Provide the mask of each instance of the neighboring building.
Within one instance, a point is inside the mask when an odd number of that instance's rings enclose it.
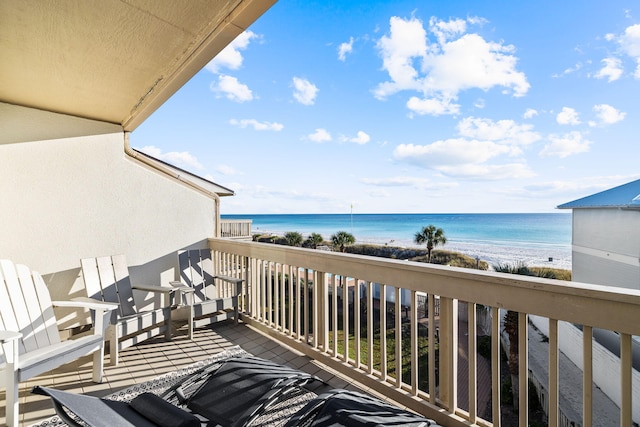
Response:
[[[128,135],[272,5],[276,0],[195,1],[191,2],[120,0],[43,2],[29,0],[0,2],[0,213],[0,256],[25,265],[43,274],[55,300],[84,295],[80,266],[80,258],[125,253],[135,282],[165,283],[175,278],[176,251],[190,247],[207,247],[207,238],[219,236],[219,198],[234,192],[130,149]]]
[[[640,290],[640,179],[632,182],[558,206],[559,209],[572,209],[573,222],[572,241],[572,277],[574,281],[629,288]]]
[[[560,205],[558,209],[572,209],[572,281],[627,288],[640,290],[640,179],[620,186]],[[593,329],[593,361],[594,381],[611,400],[620,405],[621,398],[618,384],[620,373],[620,341],[617,333],[598,329]],[[560,326],[563,338],[560,342],[560,350],[583,370],[582,331],[570,324],[562,322]],[[632,340],[633,365],[632,380],[634,390],[640,391],[640,337],[634,336]],[[635,404],[633,414],[634,421],[640,419],[640,405]],[[534,317],[532,321],[543,330],[547,322]]]

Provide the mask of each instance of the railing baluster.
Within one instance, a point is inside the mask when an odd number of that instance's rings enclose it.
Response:
[[[309,277],[310,271],[307,267],[304,270],[304,276],[303,303],[302,309],[303,315],[303,326],[304,330],[303,332],[304,342],[307,343],[309,342]]]
[[[332,324],[333,331],[332,338],[332,354],[334,357],[338,357],[338,288],[336,274],[331,274],[332,280],[332,311],[333,309]]]
[[[436,348],[435,320],[434,295],[430,293],[427,295],[428,325],[428,366],[429,402],[434,403],[436,402],[436,365],[435,360]]]
[[[401,308],[401,288],[397,287],[394,287],[395,291],[395,361],[396,383],[396,388],[401,388],[402,384],[402,326],[401,317],[402,313]]]
[[[267,316],[266,321],[271,328],[273,325],[273,278],[274,268],[273,270],[274,263],[268,261],[267,266],[268,266],[267,283],[267,303],[266,312]]]
[[[589,326],[583,326],[583,427],[592,427],[593,405],[593,329]]]
[[[386,284],[380,284],[380,303],[379,301],[380,309],[380,362],[381,380],[385,382],[387,381],[387,322],[386,317],[387,311]]]
[[[475,425],[477,418],[477,350],[476,338],[477,334],[476,304],[471,302],[467,302],[468,314],[467,330],[468,338],[468,397],[469,421]]]
[[[419,349],[418,345],[419,341],[418,320],[417,311],[417,292],[414,290],[411,291],[410,308],[410,327],[411,359],[411,387],[413,396],[417,396],[418,392],[418,383],[419,379],[418,370],[418,359]]]
[[[492,374],[492,421],[494,427],[501,427],[501,411],[500,409],[501,395],[500,391],[501,387],[501,374],[500,370],[501,350],[500,325],[500,309],[496,307],[492,307],[491,352]]]
[[[370,280],[367,283],[367,300],[366,304],[367,310],[367,337],[368,341],[367,352],[368,367],[367,372],[372,375],[374,368],[373,358],[374,354],[374,318],[373,311],[374,313],[373,300],[373,284]]]
[[[348,306],[349,295],[347,287],[344,282],[344,278],[341,274],[340,279],[342,287],[343,299],[343,343],[344,361],[348,363],[349,361],[349,304]]]
[[[549,427],[557,427],[559,422],[559,348],[558,321],[555,319],[549,319],[549,382],[548,386],[549,390],[548,408],[548,421]]]
[[[316,307],[318,307],[318,325],[317,329],[321,332],[319,338],[318,344],[324,352],[328,352],[329,346],[329,327],[330,323],[329,308],[330,304],[328,294],[329,285],[327,282],[327,274],[323,272],[321,275],[321,280],[319,284],[319,298]]]
[[[303,292],[302,286],[306,284],[306,280],[302,280],[300,273],[301,269],[304,273],[305,270],[300,268],[301,267],[296,267],[295,305],[296,336],[296,340],[301,340],[302,335],[301,330],[301,326],[302,322],[301,320]]]
[[[519,353],[518,357],[519,369],[518,377],[519,385],[519,423],[520,427],[528,427],[528,317],[527,313],[519,312],[518,315],[518,347]]]
[[[282,266],[280,263],[275,263],[274,268],[274,285],[273,292],[274,296],[273,307],[273,311],[274,327],[276,330],[280,329],[281,323],[281,311],[279,310],[280,306],[280,291],[281,283],[283,279],[280,273]]]
[[[360,304],[360,295],[358,282],[358,278],[353,278],[353,283],[354,301],[353,305],[354,309],[354,333],[355,367],[358,368],[361,366],[361,346],[360,331],[361,327]],[[349,279],[347,279],[348,284]]]
[[[280,310],[281,332],[286,333],[287,329],[287,314],[286,305],[287,301],[286,286],[287,282],[290,281],[290,276],[287,280],[287,272],[288,266],[283,264],[282,267],[282,276],[280,284],[280,301],[281,305]]]
[[[631,334],[620,333],[620,356],[621,378],[621,418],[620,426],[631,427],[632,423],[632,399],[633,395],[632,390],[632,349]]]

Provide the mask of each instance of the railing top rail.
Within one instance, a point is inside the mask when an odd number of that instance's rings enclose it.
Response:
[[[551,318],[640,336],[640,290],[532,277],[404,261],[359,255],[322,251],[263,243],[233,241],[210,238],[210,246],[216,250],[310,269],[437,295]]]

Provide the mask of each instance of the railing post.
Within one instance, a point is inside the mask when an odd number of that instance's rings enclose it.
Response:
[[[328,295],[326,281],[326,274],[323,272],[317,272],[317,285],[313,287],[316,289],[313,296],[314,300],[314,336],[315,348],[321,347],[323,351],[326,351],[328,346],[328,318]]]
[[[458,300],[445,297],[440,297],[440,321],[439,342],[440,368],[439,372],[440,376],[440,390],[439,397],[445,407],[449,412],[454,413],[457,407],[457,390],[458,330]]]

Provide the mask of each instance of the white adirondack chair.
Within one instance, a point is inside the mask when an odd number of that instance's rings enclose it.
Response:
[[[24,265],[14,265],[10,260],[0,260],[0,385],[6,389],[6,422],[9,427],[17,426],[19,414],[19,383],[84,356],[93,353],[93,381],[101,383],[103,374],[104,323],[110,318],[110,311],[115,309],[116,305],[100,302],[68,301],[52,303],[48,289],[41,276]],[[94,333],[65,341],[61,340],[53,310],[53,306],[89,308],[94,311]]]
[[[109,342],[110,361],[111,365],[118,365],[119,351],[150,338],[164,333],[166,339],[171,341],[171,299],[177,289],[158,285],[132,285],[130,279],[125,255],[114,255],[101,257],[81,259],[81,264],[86,290],[89,298],[118,304],[118,308],[114,313],[111,323],[106,331],[105,339]],[[165,294],[169,300],[168,305],[157,309],[146,311],[137,310],[132,289]]]
[[[239,313],[239,296],[242,290],[243,279],[215,273],[215,268],[210,249],[197,249],[193,250],[178,251],[178,258],[180,277],[180,281],[170,282],[175,286],[188,286],[193,292],[184,292],[188,303],[177,307],[175,318],[188,320],[188,330],[189,338],[193,339],[193,328],[210,324],[233,317],[237,324]]]

